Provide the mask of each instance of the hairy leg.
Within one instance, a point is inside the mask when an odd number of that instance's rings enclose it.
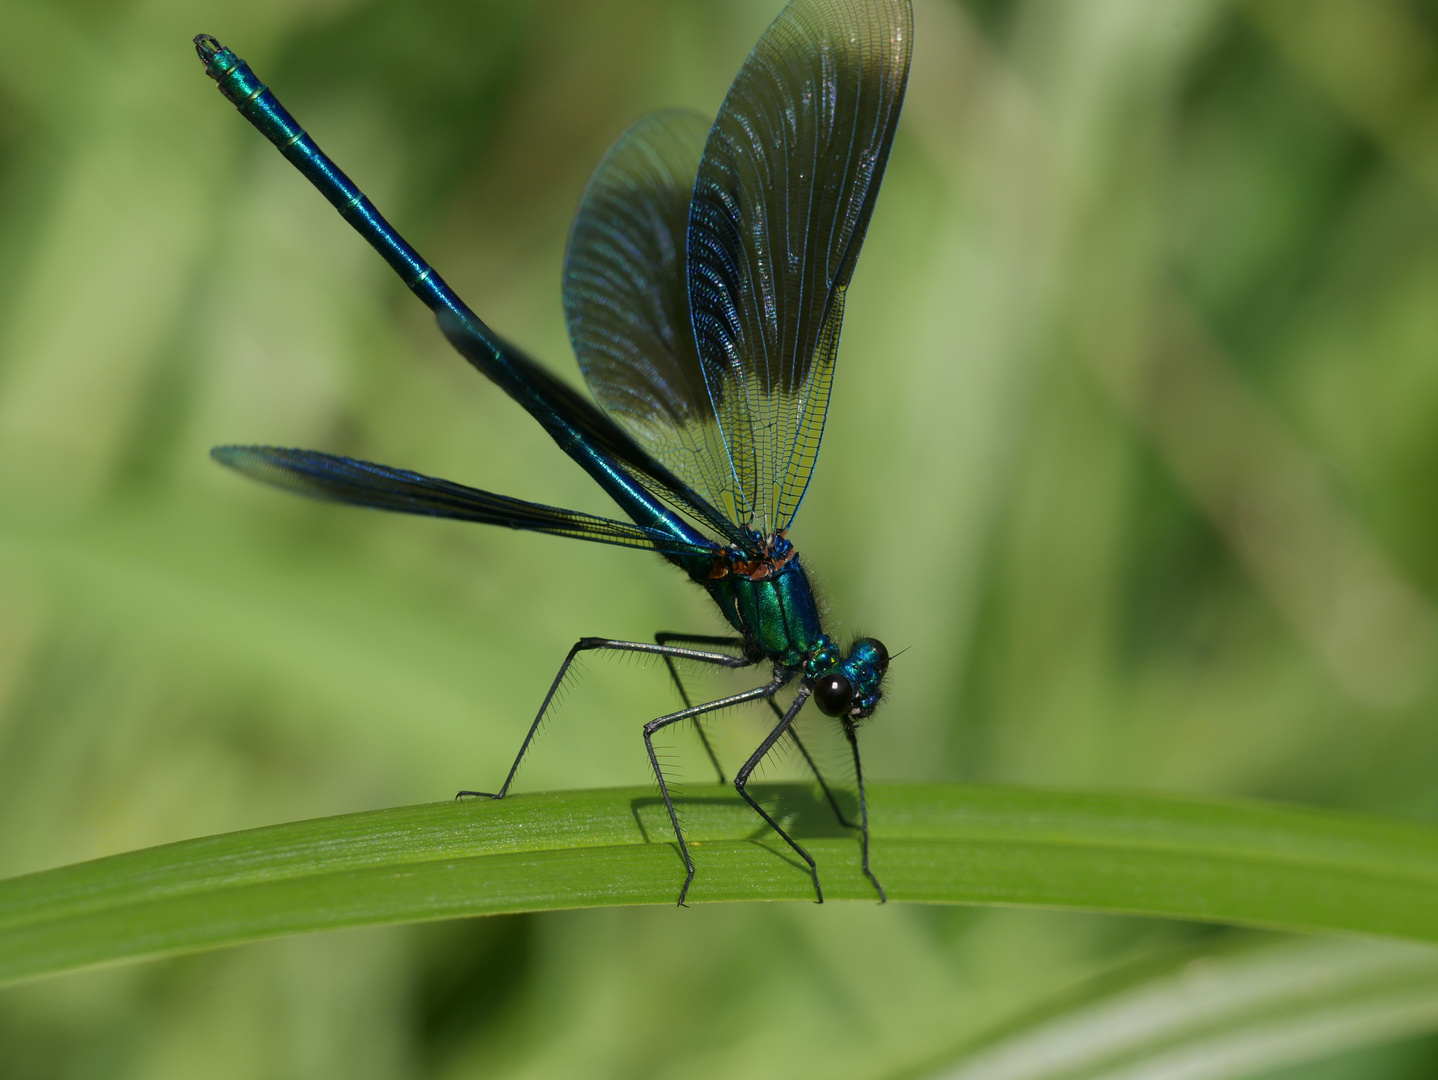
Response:
[[[651,764],[668,812],[682,858],[686,867],[686,876],[679,895],[678,902],[682,907],[695,873],[695,867],[684,839],[678,816],[651,739],[656,732],[672,724],[735,705],[772,696],[792,678],[792,673],[782,669],[776,669],[773,679],[767,684],[749,691],[688,708],[655,719],[644,725],[644,740]]]
[[[788,730],[792,741],[799,751],[821,788],[839,823],[847,828],[858,828],[856,824],[848,820],[817,764],[800,737],[795,727],[791,725]],[[742,648],[743,640],[736,636],[695,635],[671,632],[660,632],[655,635],[656,644],[667,645],[674,642]],[[696,728],[721,785],[727,781],[701,721],[696,721]],[[672,657],[666,656],[665,662],[672,680],[678,691],[685,706],[690,706],[692,701]],[[771,696],[767,700],[777,719],[782,719],[783,711]]]
[[[691,644],[723,646],[742,648],[742,639],[736,636],[697,635],[671,632],[659,632],[655,634],[655,642],[663,647],[675,642]],[[706,753],[714,768],[720,785],[726,783],[726,776],[709,739],[702,720],[696,718],[695,727]],[[665,664],[685,706],[690,708],[692,701],[672,657],[665,655]]]
[[[852,724],[845,722],[844,727],[845,733],[851,747],[858,786],[861,822],[861,845],[863,870],[879,894],[881,904],[887,901],[887,896],[880,882],[870,869],[869,854],[869,833],[865,790],[855,728]]]
[[[794,718],[807,701],[809,694],[808,688],[802,685],[787,711],[782,714],[780,721],[740,769],[733,784],[741,796],[809,866],[816,891],[816,902],[823,903],[822,891],[815,861],[746,790],[750,775],[775,744],[791,726]]]
[[[474,796],[502,798],[506,795],[525,756],[566,674],[576,657],[582,652],[595,651],[633,652],[663,656],[668,664],[676,657],[737,669],[752,666],[753,661],[725,653],[681,648],[658,643],[631,642],[601,638],[582,638],[572,647],[558,671],[535,717],[526,734],[507,776],[497,792],[461,791],[455,797]]]

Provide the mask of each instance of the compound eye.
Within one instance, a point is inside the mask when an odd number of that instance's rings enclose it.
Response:
[[[821,712],[830,717],[838,717],[847,713],[851,707],[853,695],[853,688],[848,678],[842,674],[837,672],[818,679],[814,686],[813,695]]]
[[[868,638],[863,638],[856,645],[866,645],[874,654],[870,664],[879,674],[884,674],[887,669],[890,657],[886,648],[878,639]]]

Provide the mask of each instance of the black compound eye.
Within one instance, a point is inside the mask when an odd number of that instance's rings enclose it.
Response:
[[[886,672],[890,657],[886,648],[878,639],[866,638],[855,644],[864,644],[874,653],[870,661],[872,666],[878,673],[882,674]]]
[[[853,688],[848,678],[842,674],[837,672],[822,677],[815,682],[813,695],[821,712],[831,717],[838,717],[847,713],[851,707],[853,695]]]

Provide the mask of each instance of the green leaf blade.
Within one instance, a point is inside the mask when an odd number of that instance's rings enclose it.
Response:
[[[674,902],[683,873],[662,802],[648,789],[557,792],[368,812],[180,842],[0,882],[0,982],[106,962],[195,950],[313,930],[519,911]],[[893,901],[1057,907],[1438,941],[1438,830],[1412,823],[1259,804],[1226,803],[1126,794],[1080,793],[950,785],[876,785],[871,794],[874,866]],[[811,900],[813,887],[801,862],[728,790],[717,788],[678,800],[698,869],[690,901]],[[856,836],[836,823],[814,790],[798,784],[755,788],[818,862],[828,900],[874,900],[873,890],[860,871]]]

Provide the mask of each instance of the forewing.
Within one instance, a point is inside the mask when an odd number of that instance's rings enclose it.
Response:
[[[563,277],[564,308],[571,340],[587,385],[606,412],[659,462],[732,517],[734,502],[733,481],[695,347],[686,285],[685,244],[691,192],[711,122],[690,110],[669,110],[644,116],[624,132],[599,163],[583,195],[570,236]]]
[[[680,544],[661,533],[634,524],[511,498],[401,469],[316,451],[256,446],[220,446],[210,452],[216,460],[244,474],[278,487],[317,498],[377,509],[483,523],[674,554],[710,554],[711,550]]]
[[[792,0],[760,40],[738,74],[711,130],[696,178],[687,235],[688,288],[701,369],[728,452],[728,461],[746,520],[763,533],[788,527],[808,485],[821,440],[841,326],[844,297],[881,182],[904,94],[910,58],[912,17],[909,0]]]

